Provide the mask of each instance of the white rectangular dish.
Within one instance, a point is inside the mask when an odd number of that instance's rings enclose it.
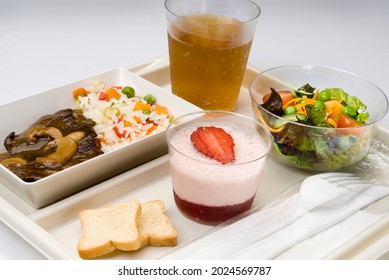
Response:
[[[98,156],[33,182],[25,182],[2,165],[0,165],[0,181],[14,191],[34,207],[40,208],[95,184],[167,153],[167,149],[164,132],[158,132],[133,142],[128,145]],[[19,133],[41,117],[68,108],[75,109],[76,105],[72,93],[74,89],[81,87],[87,87],[90,80],[101,80],[108,86],[132,86],[140,96],[151,93],[155,96],[159,103],[169,108],[174,116],[199,110],[197,107],[153,84],[126,69],[117,69],[91,77],[7,104],[0,106],[0,120],[11,119],[11,122],[3,122],[0,131],[0,139],[5,139],[8,134],[13,131]]]
[[[79,210],[116,203],[130,199],[136,199],[143,203],[158,198],[166,204],[166,211],[178,233],[178,246],[185,246],[214,227],[194,223],[179,213],[175,205],[171,188],[168,159],[166,155],[155,159],[75,194],[41,209],[34,208],[4,185],[0,183],[0,219],[44,255],[50,259],[79,259],[76,246],[81,234],[81,228],[78,218]],[[344,242],[332,250],[330,254],[322,258],[358,258],[373,259],[379,257],[383,248],[389,249],[389,245],[385,240],[387,229],[389,213],[384,217],[362,232],[356,232],[351,236],[345,238]],[[297,169],[281,164],[274,159],[270,157],[264,171],[261,185],[254,202],[254,207],[267,204],[280,194],[313,173]],[[130,70],[163,88],[170,90],[168,59],[164,56],[130,67]],[[132,253],[117,252],[106,256],[103,259],[158,259],[176,249],[171,247],[147,247],[138,252]],[[252,78],[258,73],[259,69],[249,66],[247,70],[242,90],[237,107],[237,112],[247,115],[252,116],[250,100],[247,88]],[[299,250],[299,248],[309,248],[299,245],[283,257],[290,259],[309,258],[310,251]],[[389,131],[381,127],[376,137],[389,146]],[[318,245],[310,244],[309,250],[314,250],[316,246],[321,246],[323,241],[319,239]]]

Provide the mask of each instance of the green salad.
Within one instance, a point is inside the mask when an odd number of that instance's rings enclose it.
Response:
[[[276,156],[281,158],[290,164],[305,169],[321,170],[338,169],[361,159],[368,148],[371,135],[368,126],[364,126],[368,120],[369,116],[366,105],[357,97],[351,95],[339,88],[328,88],[319,90],[307,84],[297,89],[277,91],[271,88],[270,93],[264,96],[261,108],[273,114],[258,114],[261,121],[271,132],[275,140],[274,145]]]

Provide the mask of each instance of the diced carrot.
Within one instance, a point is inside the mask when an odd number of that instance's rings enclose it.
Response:
[[[146,104],[142,102],[141,103],[140,101],[136,103],[134,109],[135,111],[142,110],[140,111],[150,110],[150,104],[146,103]]]
[[[79,96],[83,97],[90,93],[89,91],[84,88],[80,87],[81,88],[78,88],[74,90],[73,91],[73,95],[74,99],[76,99],[77,100]]]
[[[148,135],[155,130],[155,129],[159,126],[155,124],[149,129],[148,130],[146,134]]]
[[[137,123],[141,123],[142,122],[141,118],[137,116],[133,116],[133,118]]]
[[[112,98],[119,99],[120,97],[120,93],[113,87],[112,87],[107,90],[106,91],[107,96],[107,100],[110,100]]]
[[[132,123],[128,121],[124,121],[124,127],[128,127],[134,125]]]
[[[154,109],[154,112],[160,115],[163,114],[168,114],[168,108],[164,106],[160,105],[157,104]]]

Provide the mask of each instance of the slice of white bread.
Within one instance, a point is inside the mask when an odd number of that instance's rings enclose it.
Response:
[[[138,225],[140,221],[141,213],[141,206],[139,202],[135,200],[131,200],[118,204],[99,208],[82,210],[79,214],[82,230],[82,234],[77,246],[77,249],[81,258],[87,259],[94,258],[107,254],[117,249],[125,251],[130,251],[139,249],[141,245],[141,240],[138,233]]]
[[[82,226],[82,234],[77,247],[80,257],[86,259],[95,258],[109,253],[117,249],[124,251],[136,251],[148,245],[153,246],[176,246],[177,242],[177,233],[165,211],[165,206],[163,202],[158,199],[141,204],[136,199],[119,204],[98,208],[82,210],[79,214],[79,218]]]
[[[139,224],[138,229],[141,241],[140,249],[148,245],[153,246],[177,246],[177,233],[165,211],[165,206],[163,202],[159,200],[153,200],[142,204],[142,213]]]

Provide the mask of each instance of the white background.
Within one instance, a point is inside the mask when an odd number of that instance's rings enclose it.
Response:
[[[0,104],[5,104],[18,99],[119,67],[126,67],[167,53],[166,21],[163,0],[72,0],[60,1],[38,0],[0,0]],[[324,1],[294,0],[254,0],[262,9],[250,56],[249,63],[263,69],[288,64],[314,64],[330,66],[352,72],[373,82],[385,92],[389,93],[389,1],[385,0],[328,0]],[[0,259],[28,259],[43,258],[0,221]],[[384,124],[389,127],[389,117],[385,117]]]

